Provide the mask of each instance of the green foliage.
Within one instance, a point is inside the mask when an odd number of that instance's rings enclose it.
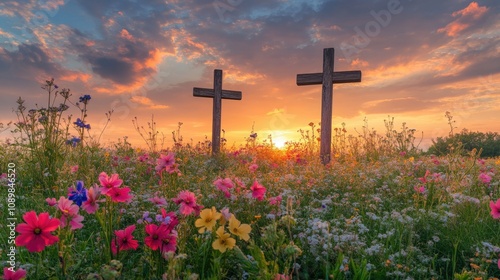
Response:
[[[500,156],[500,135],[496,132],[474,132],[464,129],[459,133],[445,137],[438,137],[435,141],[433,138],[433,144],[427,151],[428,154],[445,155],[452,153],[454,149],[457,149],[457,145],[463,149],[463,155],[474,150],[481,151],[481,156],[487,158],[497,157]]]
[[[24,152],[22,156],[26,158],[26,163],[24,166],[32,179],[32,183],[35,188],[40,188],[46,194],[50,194],[55,186],[59,176],[59,171],[63,164],[69,147],[66,143],[69,136],[69,130],[71,118],[64,116],[64,112],[68,110],[69,97],[71,96],[69,89],[62,89],[60,92],[53,79],[46,81],[42,87],[47,93],[47,106],[28,110],[24,105],[25,101],[20,98],[17,100],[18,106],[16,112],[18,120],[15,131],[21,134],[16,143]],[[58,104],[55,101],[62,97],[62,102]]]

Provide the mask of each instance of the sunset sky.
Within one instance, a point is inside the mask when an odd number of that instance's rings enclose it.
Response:
[[[428,146],[429,139],[447,135],[449,131],[445,111],[451,111],[459,131],[464,128],[474,131],[500,131],[500,1],[360,0],[217,0],[213,1],[169,0],[2,0],[0,7],[0,122],[16,121],[14,110],[18,96],[26,99],[27,108],[46,103],[46,96],[40,86],[42,82],[53,77],[60,88],[70,88],[75,102],[83,94],[91,95],[88,123],[92,126],[91,134],[98,135],[102,130],[106,112],[113,109],[112,121],[103,134],[103,144],[125,136],[135,145],[144,143],[131,126],[135,116],[143,126],[154,116],[158,129],[167,136],[167,146],[172,144],[171,133],[181,121],[184,140],[196,142],[211,136],[212,99],[193,97],[193,87],[213,87],[213,69],[223,69],[223,89],[243,91],[242,101],[222,100],[222,124],[229,144],[243,142],[253,128],[263,141],[270,133],[277,142],[299,138],[298,129],[307,129],[310,122],[319,123],[321,113],[321,86],[296,86],[296,74],[321,72],[323,48],[335,48],[335,71],[362,70],[362,83],[334,85],[333,125],[338,128],[344,121],[348,133],[354,135],[361,132],[365,116],[370,127],[384,133],[384,118],[395,117],[395,128],[399,130],[403,122],[425,138],[422,147]],[[0,138],[11,136],[7,130]],[[74,118],[79,113],[73,109]]]

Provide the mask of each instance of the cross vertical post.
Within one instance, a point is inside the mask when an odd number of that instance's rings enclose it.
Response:
[[[221,116],[222,94],[222,70],[216,69],[214,72],[214,86],[213,109],[213,115],[212,138],[212,151],[214,155],[220,152],[220,144],[221,122]]]
[[[348,71],[334,72],[334,48],[325,48],[323,51],[323,72],[321,73],[297,74],[297,86],[322,84],[322,99],[321,122],[321,128],[320,157],[323,164],[328,164],[331,159],[332,116],[333,100],[333,84],[338,83],[344,83],[361,82],[361,71]]]
[[[321,131],[320,154],[323,164],[326,164],[330,162],[331,152],[331,137],[333,97],[333,93],[334,53],[334,48],[323,49],[323,62],[322,97],[321,122]]]
[[[193,87],[193,96],[198,97],[213,98],[213,105],[212,128],[212,154],[214,155],[220,153],[220,144],[221,122],[221,111],[222,99],[242,100],[242,91],[222,90],[222,81],[223,71],[219,69],[214,69],[214,85],[213,89]]]

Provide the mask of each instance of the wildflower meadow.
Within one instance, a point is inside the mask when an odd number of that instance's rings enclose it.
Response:
[[[277,150],[270,139],[259,139],[258,132],[250,131],[245,145],[229,147],[222,141],[220,154],[212,155],[209,142],[189,143],[182,140],[181,126],[173,133],[174,145],[163,148],[161,135],[151,123],[144,131],[135,119],[134,126],[147,148],[134,147],[125,139],[103,146],[99,135],[88,121],[87,110],[96,100],[90,95],[73,97],[69,89],[60,89],[53,80],[47,80],[43,86],[48,103],[29,110],[21,98],[17,103],[17,120],[4,128],[12,130],[12,138],[0,144],[0,243],[3,279],[336,279],[500,279],[500,158],[481,158],[481,149],[465,151],[459,142],[450,144],[447,154],[435,155],[419,150],[414,131],[405,125],[398,131],[392,119],[386,121],[387,133],[380,134],[367,129],[354,137],[348,135],[345,127],[335,128],[332,143],[332,161],[324,166],[319,159],[318,125],[311,123],[299,133],[302,139]],[[82,113],[75,118],[67,113],[70,106]],[[111,111],[105,114],[108,121],[113,121]]]

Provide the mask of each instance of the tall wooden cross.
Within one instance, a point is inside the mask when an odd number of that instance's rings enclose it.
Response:
[[[321,125],[320,157],[323,164],[328,164],[331,158],[332,116],[333,94],[333,84],[338,83],[344,83],[361,82],[361,71],[348,71],[334,72],[334,48],[325,48],[323,51],[323,73],[297,74],[297,86],[322,84],[322,102]]]
[[[214,89],[202,88],[193,87],[193,96],[200,97],[213,98],[213,110],[212,133],[212,154],[218,154],[220,151],[220,144],[221,122],[221,109],[222,99],[242,100],[242,91],[222,90],[222,70],[216,69],[214,71]]]

